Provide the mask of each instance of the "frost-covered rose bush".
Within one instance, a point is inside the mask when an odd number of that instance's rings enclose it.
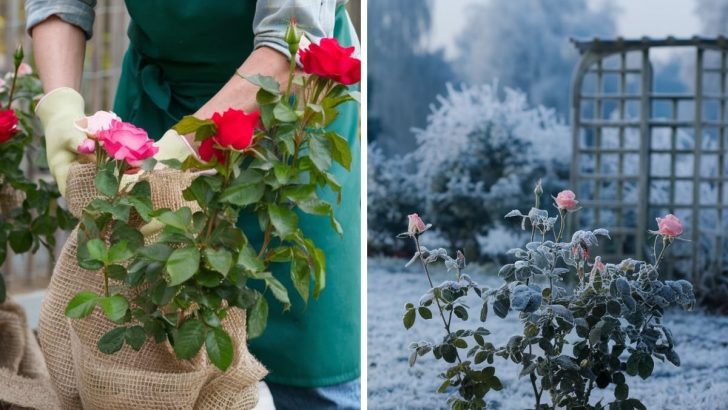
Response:
[[[513,261],[501,267],[498,274],[505,282],[497,288],[490,289],[479,286],[463,273],[464,258],[451,259],[443,249],[429,250],[419,245],[419,233],[404,233],[415,241],[418,250],[413,260],[420,260],[429,279],[428,265],[439,260],[456,273],[456,279],[434,286],[430,280],[430,288],[417,305],[407,303],[403,322],[408,329],[418,316],[426,321],[432,318],[431,306],[436,306],[444,324],[445,334],[440,343],[412,343],[413,355],[411,361],[429,352],[448,363],[439,392],[452,392],[449,402],[456,409],[485,408],[487,391],[501,389],[494,357],[510,360],[522,366],[520,375],[528,380],[533,391],[535,409],[566,408],[600,409],[608,405],[610,409],[645,409],[639,399],[630,396],[629,385],[635,376],[645,379],[652,375],[656,360],[681,365],[672,334],[661,321],[666,309],[678,306],[691,309],[695,303],[692,284],[684,280],[673,281],[661,279],[659,269],[668,248],[680,238],[682,222],[672,214],[658,220],[653,263],[628,259],[615,263],[605,263],[596,254],[600,240],[609,239],[606,229],[578,230],[569,238],[564,237],[567,207],[555,197],[555,215],[539,207],[543,190],[539,185],[536,189],[536,206],[524,213],[517,209],[508,213],[507,218],[520,218],[523,228],[530,232],[530,240],[524,247],[511,250]],[[471,291],[482,297],[483,303],[477,308],[484,323],[490,310],[501,319],[521,320],[524,331],[510,337],[504,346],[495,346],[489,339],[485,327],[451,331],[452,315],[468,318],[468,310],[462,305],[462,298]],[[595,402],[590,398],[593,389],[613,389],[615,401],[610,403]],[[575,278],[577,283],[572,289],[563,285],[567,278]],[[567,193],[561,197],[574,206],[576,198]]]

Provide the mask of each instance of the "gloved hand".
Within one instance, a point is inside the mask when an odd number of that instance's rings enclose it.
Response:
[[[174,129],[170,129],[155,143],[159,149],[155,157],[156,160],[160,161],[172,159],[176,159],[182,162],[189,156],[192,155],[199,159],[196,150],[192,148],[186,138],[177,133]]]
[[[50,170],[58,186],[61,195],[65,197],[68,172],[72,163],[76,161],[78,156],[77,149],[78,145],[86,139],[85,134],[77,129],[73,122],[84,117],[84,101],[82,96],[72,88],[62,87],[54,90],[44,96],[39,102],[36,109],[36,113],[42,124],[45,132],[47,159]]]

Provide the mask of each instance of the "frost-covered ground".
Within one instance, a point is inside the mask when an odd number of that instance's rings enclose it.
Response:
[[[370,259],[368,273],[368,403],[369,409],[429,409],[446,408],[447,395],[434,393],[440,382],[438,375],[445,363],[434,359],[430,354],[420,358],[412,369],[408,365],[408,343],[424,339],[440,340],[441,330],[434,321],[418,322],[408,331],[404,329],[401,319],[405,302],[415,303],[428,287],[426,278],[415,267],[403,268],[405,261],[386,259]],[[697,312],[670,311],[666,316],[665,322],[672,330],[683,365],[678,368],[669,363],[656,362],[652,377],[646,380],[636,377],[628,379],[631,397],[639,398],[649,409],[666,410],[728,410],[728,317],[715,316]],[[501,392],[488,392],[489,409],[522,409],[533,408],[533,399],[527,379],[517,379],[519,368],[496,357],[497,373],[505,386]],[[520,331],[521,327],[516,317],[510,314],[505,321],[491,315],[486,324],[496,345],[502,344],[508,336]],[[484,285],[497,285],[497,279],[473,272],[469,272],[476,281]],[[606,402],[612,398],[611,391],[594,391],[593,396],[597,398],[604,396]],[[445,275],[439,274],[433,279],[442,280]],[[472,322],[480,323],[474,314]]]

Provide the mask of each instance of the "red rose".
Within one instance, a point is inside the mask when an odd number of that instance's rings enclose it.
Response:
[[[340,45],[336,39],[330,38],[323,38],[318,45],[314,44],[310,44],[308,48],[300,51],[300,59],[305,73],[313,74],[330,79],[345,85],[351,85],[359,82],[361,75],[361,63],[360,59],[351,57],[355,49],[354,47],[344,48]]]
[[[17,131],[18,118],[15,114],[14,110],[10,109],[5,110],[0,110],[0,143],[4,143],[11,139],[15,135]]]
[[[241,110],[229,109],[222,114],[217,113],[213,114],[212,119],[216,126],[217,132],[213,137],[215,141],[220,147],[237,151],[242,151],[250,146],[252,142],[254,133],[254,129],[259,120],[259,113],[255,112],[248,114]]]
[[[216,142],[214,137],[210,137],[203,141],[199,147],[198,152],[200,159],[206,162],[210,162],[214,156],[216,159],[217,157],[218,163],[225,164],[225,153],[221,150],[216,147]]]

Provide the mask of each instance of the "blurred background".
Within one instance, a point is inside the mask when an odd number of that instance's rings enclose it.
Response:
[[[526,212],[533,204],[533,186],[542,179],[548,209],[559,190],[573,189],[584,207],[572,221],[576,229],[605,227],[613,237],[596,251],[613,264],[626,257],[651,258],[655,217],[673,212],[686,223],[685,239],[674,246],[664,273],[667,277],[689,279],[696,287],[703,316],[674,320],[702,325],[681,329],[695,359],[680,368],[666,369],[665,377],[641,386],[648,408],[722,408],[720,396],[728,394],[728,374],[712,365],[711,352],[728,358],[724,344],[717,339],[728,335],[727,317],[712,314],[728,312],[728,241],[724,235],[728,227],[728,187],[726,154],[726,59],[728,27],[728,0],[569,0],[559,1],[521,0],[431,0],[414,3],[402,0],[368,0],[368,120],[369,372],[371,408],[426,408],[445,399],[435,394],[437,368],[427,361],[409,369],[407,342],[435,336],[424,330],[405,331],[401,323],[403,301],[415,301],[429,286],[417,267],[403,268],[415,248],[395,235],[407,229],[407,214],[416,212],[434,228],[421,238],[424,246],[463,250],[471,264],[469,271],[480,284],[497,283],[498,266],[509,260],[506,252],[527,242],[519,223],[502,218],[512,208]],[[670,398],[660,393],[678,380],[689,385],[696,374],[691,366],[703,367],[720,376],[718,383],[691,395],[688,387]],[[524,408],[531,405],[508,385],[494,403],[495,408]],[[409,376],[396,380],[383,374],[401,371]],[[698,338],[700,326],[716,330]]]

